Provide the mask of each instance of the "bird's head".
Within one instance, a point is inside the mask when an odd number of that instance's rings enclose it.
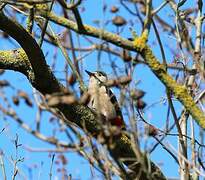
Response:
[[[98,84],[105,83],[107,82],[108,78],[105,72],[99,71],[90,72],[86,70],[85,69],[86,73],[90,76],[90,81],[96,81]]]

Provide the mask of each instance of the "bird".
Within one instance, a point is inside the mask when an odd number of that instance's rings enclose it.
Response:
[[[87,106],[96,112],[99,113],[104,116],[107,122],[114,126],[118,127],[118,129],[125,130],[125,125],[122,114],[121,110],[116,97],[110,88],[106,86],[106,82],[108,81],[108,77],[106,73],[102,71],[96,71],[92,72],[85,70],[85,71],[89,76],[88,93],[90,97],[90,99]]]

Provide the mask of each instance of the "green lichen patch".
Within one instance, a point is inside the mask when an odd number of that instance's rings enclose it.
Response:
[[[136,51],[142,52],[142,51],[147,45],[146,44],[148,36],[148,33],[145,32],[144,31],[140,37],[135,37],[133,43],[134,47],[138,50]]]

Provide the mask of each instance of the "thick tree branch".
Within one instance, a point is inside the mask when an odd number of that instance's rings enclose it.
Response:
[[[31,65],[23,49],[17,49],[15,50],[10,50],[0,51],[0,65],[1,69],[4,69],[17,71],[22,73],[28,77],[32,77],[34,76]]]
[[[4,12],[0,12],[0,29],[8,34],[12,37],[18,42],[25,52],[28,57],[30,63],[32,68],[33,73],[28,77],[30,81],[34,87],[42,92],[43,94],[50,93],[58,91],[60,92],[62,89],[62,87],[52,73],[50,69],[47,65],[42,51],[35,40],[24,28],[14,21],[6,17],[3,13]],[[24,56],[24,54],[20,54],[20,56]],[[20,51],[18,51],[22,53],[24,52]]]

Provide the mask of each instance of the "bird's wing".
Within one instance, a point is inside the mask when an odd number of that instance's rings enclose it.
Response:
[[[125,125],[122,114],[119,104],[116,97],[112,91],[111,89],[107,88],[106,89],[108,95],[109,95],[111,103],[114,105],[116,112],[116,114],[117,116],[115,120],[117,122],[112,122],[116,125],[118,125],[123,127],[124,129],[125,127]]]

